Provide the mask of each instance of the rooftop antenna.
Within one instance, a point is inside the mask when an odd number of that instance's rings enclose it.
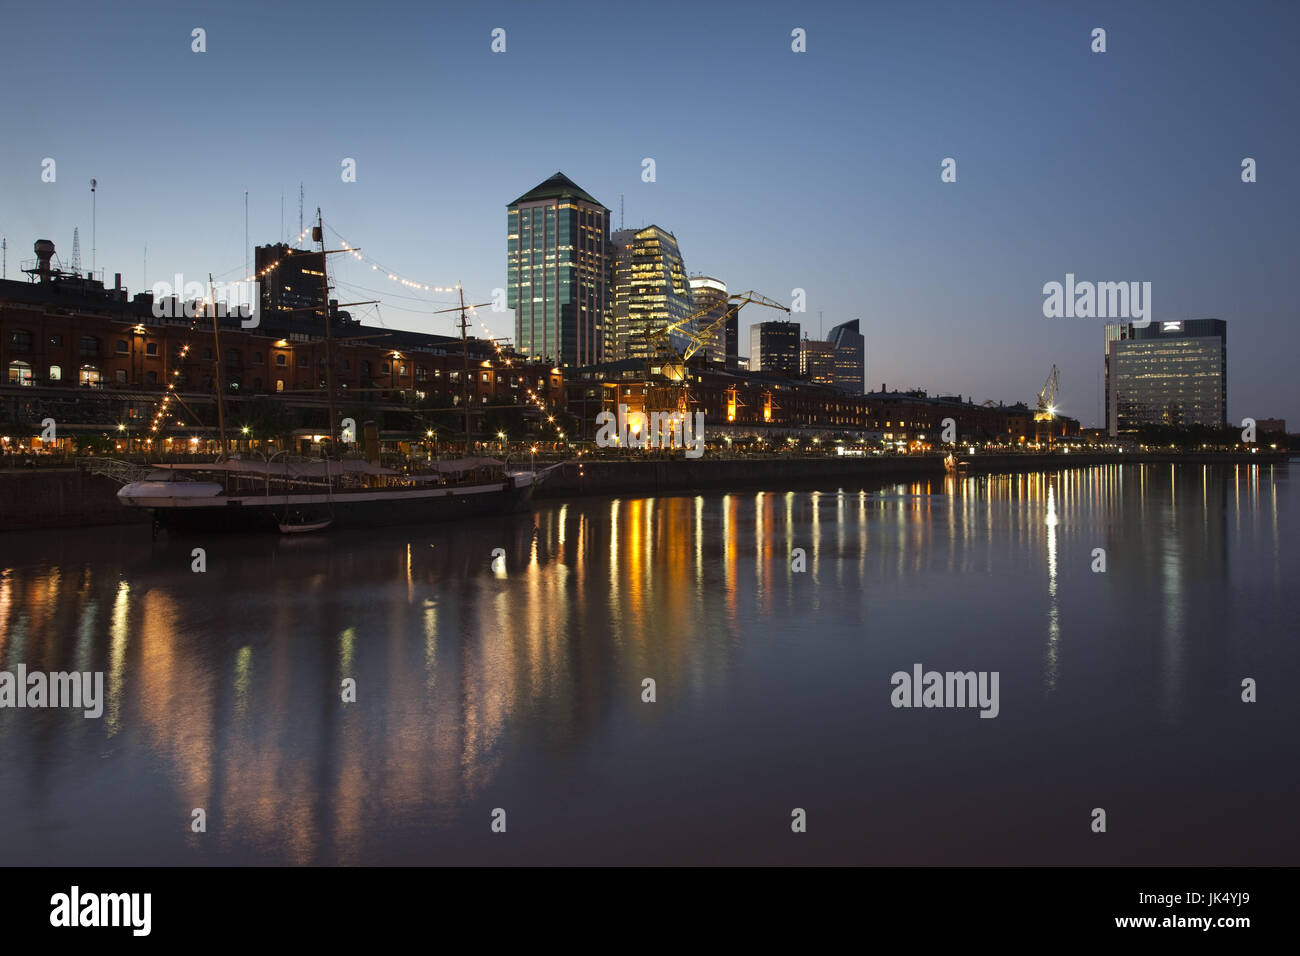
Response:
[[[624,194],[620,192],[620,230],[625,228]]]
[[[300,227],[299,240],[301,240],[301,237],[304,231],[303,220],[303,212],[304,194],[303,185],[300,181],[299,212],[299,223]]]
[[[147,242],[144,246],[142,268],[142,282],[141,289],[146,291],[149,287],[147,283]]]
[[[74,227],[74,233],[73,248],[70,269],[80,277],[81,267],[81,259],[79,241],[79,229]]]
[[[284,244],[284,195],[282,192],[280,205],[281,207],[281,244]]]
[[[819,340],[824,338],[824,329],[823,312],[819,309]]]
[[[248,191],[244,190],[245,221],[245,256],[246,264],[245,275],[251,278],[251,268],[249,260],[249,240],[248,197]]]
[[[90,182],[92,197],[92,272],[93,274],[97,268],[96,253],[96,194],[97,180],[92,178]]]
[[[7,278],[7,237],[0,237],[0,278]]]

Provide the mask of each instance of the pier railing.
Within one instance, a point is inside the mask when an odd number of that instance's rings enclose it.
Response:
[[[75,459],[77,467],[89,473],[105,477],[123,485],[142,480],[150,469],[146,466],[122,460],[99,457],[79,457]]]

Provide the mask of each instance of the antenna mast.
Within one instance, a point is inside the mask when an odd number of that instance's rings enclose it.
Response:
[[[92,274],[97,271],[96,252],[96,194],[97,180],[92,178],[90,182],[92,198]]]
[[[251,268],[249,260],[249,225],[248,202],[248,191],[244,190],[245,221],[245,254],[246,266],[245,275],[251,277]]]
[[[303,219],[303,212],[304,194],[303,185],[300,181],[299,211],[300,229],[299,235],[300,239],[304,230]]]
[[[74,233],[73,248],[70,269],[80,277],[81,269],[81,262],[79,240],[79,229],[74,227]]]

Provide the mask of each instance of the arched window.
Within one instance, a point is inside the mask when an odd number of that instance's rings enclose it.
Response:
[[[92,336],[82,336],[79,341],[79,350],[81,355],[87,357],[97,357],[99,354],[99,340]]]
[[[130,351],[128,344],[125,340],[118,340],[115,347],[118,354],[126,354]]]
[[[8,380],[9,384],[14,384],[24,386],[30,386],[34,384],[32,373],[31,365],[24,361],[18,360],[10,361]]]
[[[79,371],[79,382],[82,387],[100,387],[102,380],[101,373],[96,367],[89,365],[83,365]]]
[[[287,365],[287,359],[285,355],[281,353],[275,356],[275,364],[279,367],[283,367]]]
[[[10,350],[16,352],[25,352],[30,351],[31,343],[31,333],[25,330],[17,329],[10,332]]]
[[[157,342],[150,342],[146,344],[145,351],[146,356],[157,356],[159,353],[159,347]]]
[[[62,378],[61,370],[61,366],[57,365],[53,365],[49,367],[48,381],[53,382],[60,382]]]

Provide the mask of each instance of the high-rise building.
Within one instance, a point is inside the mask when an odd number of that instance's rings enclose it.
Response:
[[[609,303],[610,246],[609,210],[560,172],[508,204],[507,269],[507,304],[515,313],[515,349],[523,355],[542,358],[562,366],[588,365],[603,359],[603,324]]]
[[[688,317],[693,313],[691,291],[680,250],[673,234],[654,225],[637,230],[620,230],[611,234],[611,244],[614,250],[613,306],[611,327],[606,334],[606,346],[613,359],[644,358],[648,355],[647,330],[659,329]],[[680,349],[685,346],[685,336],[672,336],[673,344]]]
[[[706,276],[693,276],[689,281],[696,312],[709,310],[696,321],[697,328],[702,330],[710,326],[728,311],[728,296],[726,284],[717,279]],[[730,311],[726,319],[710,334],[705,337],[707,344],[705,348],[707,360],[735,368],[738,349],[738,309]]]
[[[860,320],[855,319],[839,324],[831,329],[827,339],[834,348],[835,356],[834,384],[843,391],[857,395],[863,394],[865,386],[865,339],[860,330]]]
[[[1226,423],[1226,322],[1214,318],[1182,321],[1154,322],[1142,327],[1131,324],[1107,324],[1105,357],[1108,431],[1113,438],[1148,424],[1178,426],[1197,425],[1223,427]]]
[[[800,324],[787,320],[774,320],[755,324],[750,329],[750,346],[749,369],[755,371],[783,373],[792,378],[798,377],[800,372]]]
[[[836,353],[834,345],[830,342],[804,338],[800,343],[800,374],[802,378],[817,384],[836,385]]]

